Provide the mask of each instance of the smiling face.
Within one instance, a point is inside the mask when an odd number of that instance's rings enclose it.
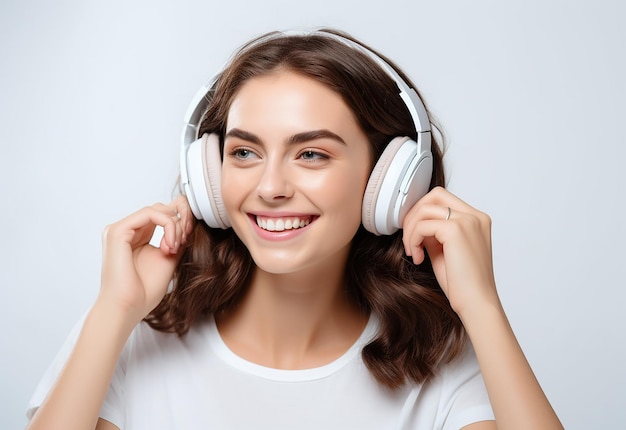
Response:
[[[326,264],[345,264],[352,239],[361,223],[361,206],[364,191],[372,165],[370,146],[351,111],[340,96],[319,82],[299,74],[283,70],[248,80],[237,93],[229,110],[225,133],[221,195],[233,228],[250,252],[258,268],[270,273],[292,273],[313,268],[322,270]]]

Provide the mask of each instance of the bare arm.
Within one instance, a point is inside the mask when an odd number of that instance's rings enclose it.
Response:
[[[110,422],[106,420],[102,419],[99,419],[97,424],[95,430],[119,430],[119,428]]]
[[[533,428],[550,429],[563,429],[562,425],[552,408],[523,353],[501,307],[494,307],[489,309],[474,310],[461,317],[474,346],[496,418],[499,429]]]
[[[492,265],[491,232],[491,220],[487,215],[475,209],[442,188],[435,188],[409,211],[404,222],[404,242],[406,252],[417,265],[424,260],[424,247],[427,251],[439,283],[447,296],[453,309],[457,312],[473,344],[494,412],[498,429],[503,430],[538,428],[546,430],[563,428],[538,382],[517,341],[502,307],[496,289]],[[475,430],[494,428],[493,423],[483,422],[467,427]]]
[[[179,198],[169,206],[157,205],[143,209],[107,228],[103,237],[103,256],[101,289],[97,299],[87,316],[73,350],[46,398],[29,423],[27,430],[46,429],[75,430],[116,428],[111,423],[99,419],[99,412],[105,397],[120,354],[132,330],[163,298],[177,262],[177,250],[191,230],[193,219],[184,198]],[[159,248],[152,247],[149,242],[156,225],[164,226],[164,235]]]
[[[49,429],[94,429],[98,415],[109,385],[120,352],[132,327],[104,306],[95,305],[89,313],[75,346],[55,384],[43,403],[39,408],[30,423],[28,429],[44,428]]]

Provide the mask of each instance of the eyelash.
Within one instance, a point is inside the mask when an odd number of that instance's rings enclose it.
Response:
[[[251,149],[247,147],[239,147],[230,151],[229,155],[239,160],[244,160],[249,158],[249,155],[255,155],[255,152]],[[248,156],[241,156],[242,152],[246,152]]]
[[[328,155],[309,149],[307,149],[300,152],[297,157],[309,163],[315,163],[321,160],[326,160],[330,157]],[[239,160],[244,160],[248,159],[256,154],[251,148],[245,147],[239,147],[230,151],[229,155]],[[313,156],[313,158],[305,158],[305,156]],[[245,152],[245,156],[241,154]]]
[[[321,160],[326,160],[329,158],[328,155],[309,149],[302,151],[298,156],[298,158],[302,158],[305,161],[311,163],[319,162]],[[313,158],[304,158],[305,155],[312,155],[315,157]]]

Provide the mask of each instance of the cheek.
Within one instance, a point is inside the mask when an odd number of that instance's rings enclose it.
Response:
[[[343,169],[339,169],[332,174],[326,176],[322,179],[309,181],[306,186],[309,191],[310,195],[317,195],[319,199],[319,204],[323,206],[328,210],[333,210],[335,218],[339,218],[346,222],[360,224],[362,203],[364,191],[369,177],[369,171],[352,169],[348,167]]]
[[[233,186],[234,184],[231,177],[227,173],[226,169],[222,169],[221,175],[220,186],[220,191],[222,200],[225,206],[229,206],[231,202],[234,195],[233,191],[235,190]]]
[[[240,172],[238,174],[234,172],[234,170],[227,167],[223,167],[221,173],[220,190],[222,201],[226,209],[231,211],[236,209],[244,198],[247,191],[245,187],[251,182],[245,175]]]

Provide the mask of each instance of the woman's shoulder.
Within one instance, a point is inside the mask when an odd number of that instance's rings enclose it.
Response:
[[[192,325],[188,332],[181,335],[170,331],[164,331],[153,328],[150,324],[145,321],[140,322],[135,328],[131,334],[127,343],[126,348],[134,350],[143,349],[158,349],[162,350],[169,349],[184,349],[194,348],[197,344],[205,345],[211,334],[212,321],[212,317],[206,317]]]
[[[455,383],[462,383],[464,380],[476,377],[481,377],[480,367],[473,347],[470,341],[467,340],[458,355],[448,362],[445,362],[441,364],[435,373],[435,377],[441,378],[442,382]]]

